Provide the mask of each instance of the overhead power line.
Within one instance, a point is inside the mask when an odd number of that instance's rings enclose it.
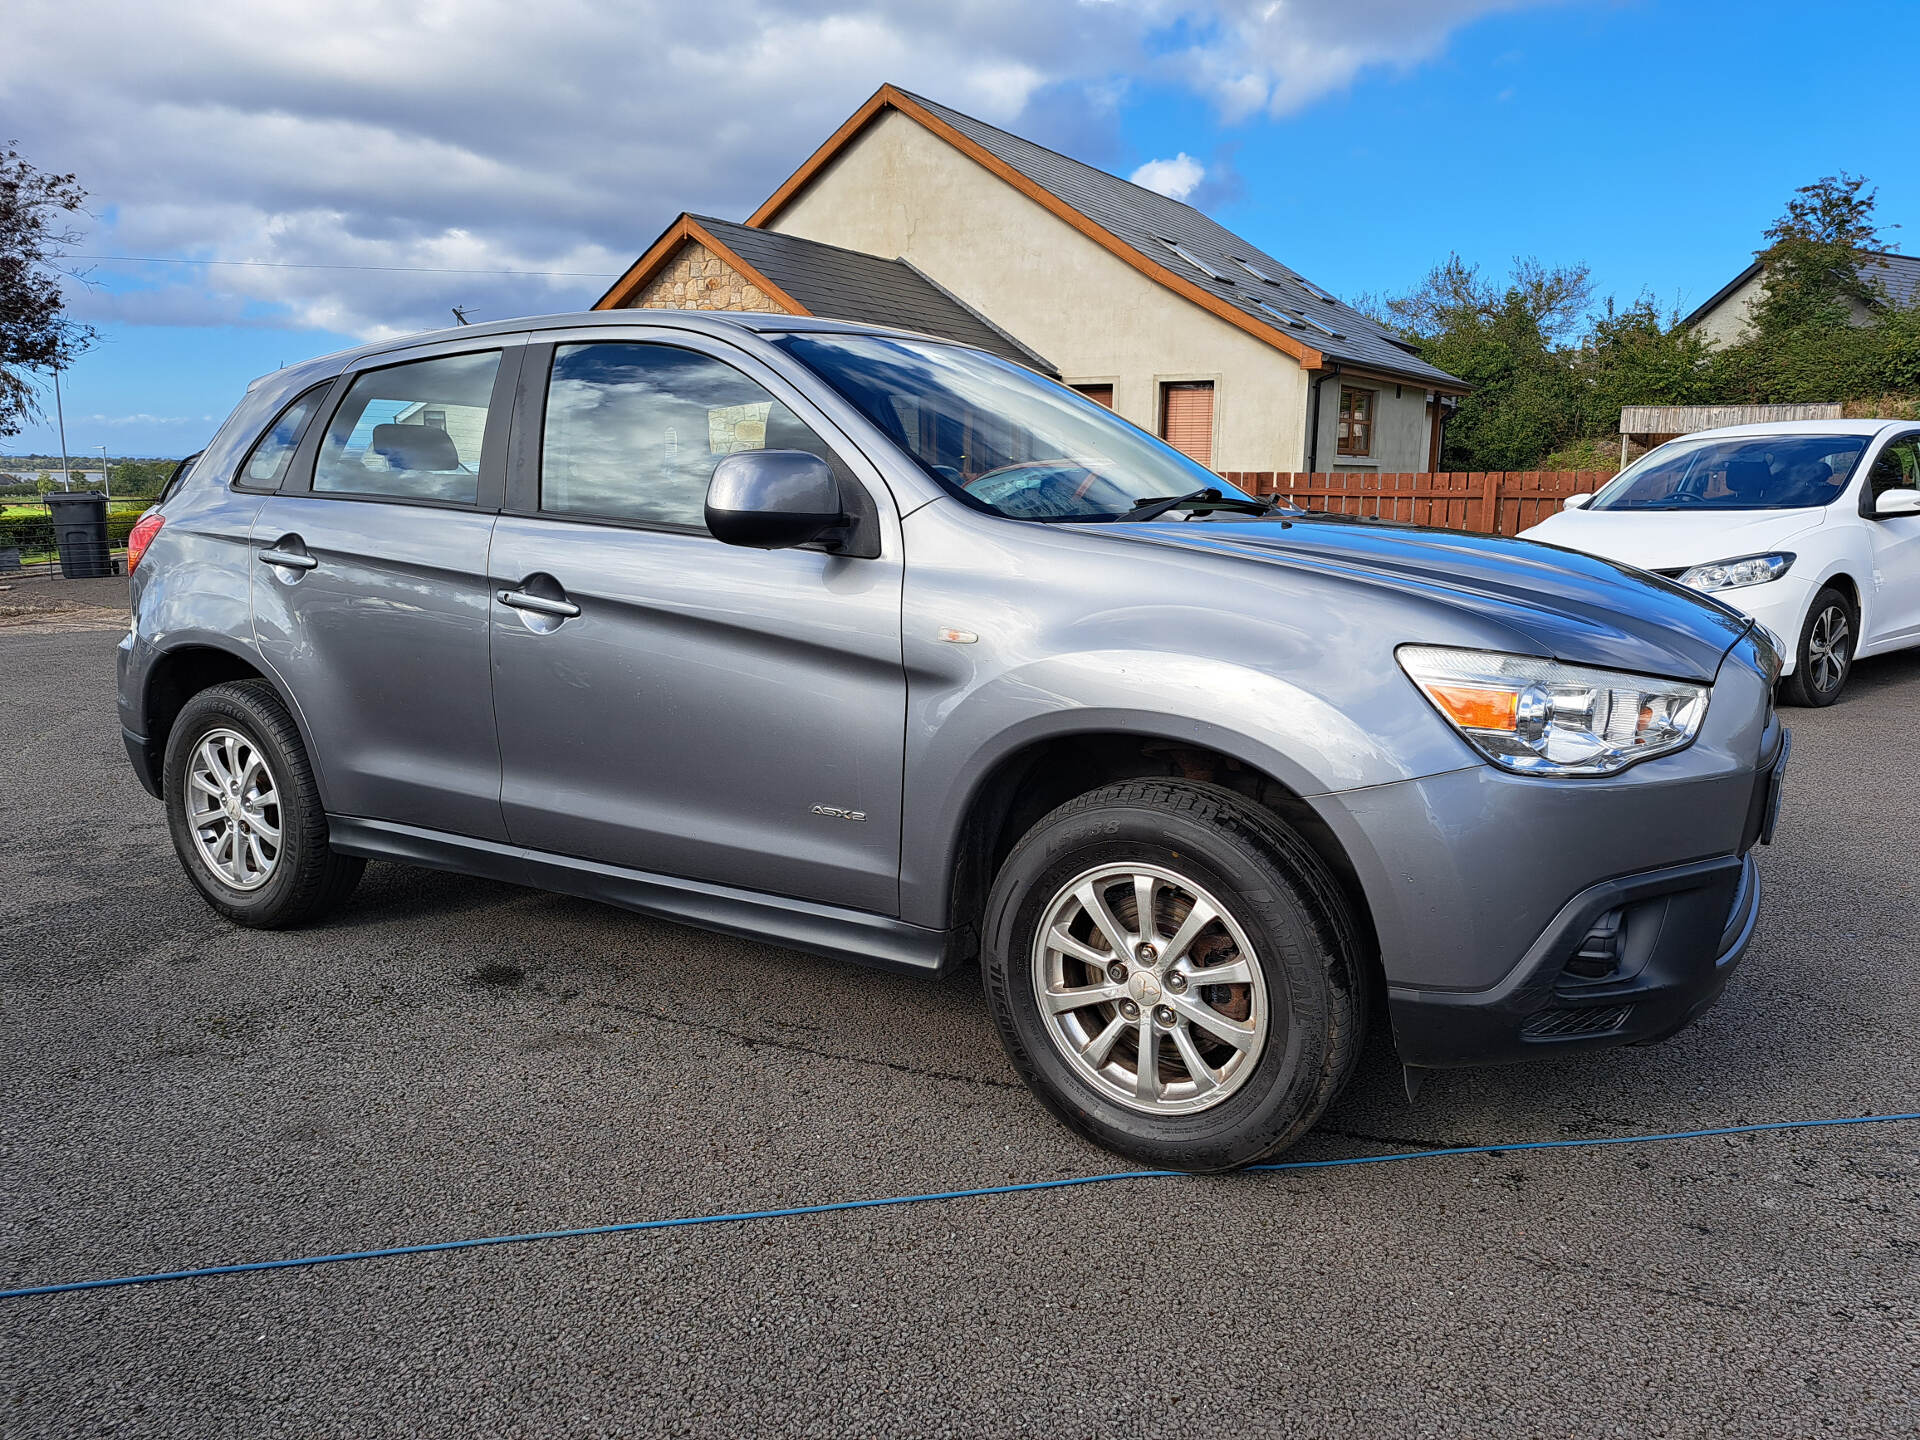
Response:
[[[538,270],[484,269],[449,267],[354,265],[246,260],[197,259],[188,257],[164,257],[86,254],[74,253],[65,258],[112,262],[224,266],[372,272],[524,276],[529,277],[602,279],[615,277],[622,272],[562,272]]]

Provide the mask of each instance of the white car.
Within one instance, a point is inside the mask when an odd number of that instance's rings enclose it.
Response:
[[[1596,493],[1569,497],[1562,510],[1522,536],[1639,567],[1706,593],[1762,622],[1783,641],[1783,698],[1805,705],[1829,705],[1839,696],[1855,658],[1920,644],[1920,423],[1872,420],[1795,422],[1731,427],[1688,435],[1655,448]]]

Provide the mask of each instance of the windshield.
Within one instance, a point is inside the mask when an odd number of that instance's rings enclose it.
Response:
[[[1594,510],[1668,510],[1687,509],[1754,510],[1819,507],[1840,496],[1867,437],[1838,435],[1780,435],[1672,441],[1647,454],[1597,493],[1588,508]]]
[[[963,347],[883,336],[806,333],[783,336],[778,343],[841,394],[946,488],[976,506],[1010,518],[1038,521],[1100,521],[1117,519],[1150,500],[1184,496],[1209,488],[1234,501],[1249,499],[1219,477],[1095,402],[1011,364]]]

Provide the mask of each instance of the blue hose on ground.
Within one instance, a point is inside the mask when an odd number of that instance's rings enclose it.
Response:
[[[461,1250],[493,1246],[610,1235],[701,1225],[743,1223],[939,1201],[952,1201],[1061,1189],[1119,1181],[1180,1178],[1184,1171],[1142,1170],[903,1196],[869,1198],[757,1211],[731,1212],[468,1239],[51,1284],[0,1291],[0,1301],[55,1294]],[[1304,1171],[1476,1155],[1627,1145],[1818,1128],[1920,1121],[1920,1112],[1777,1122],[1628,1136],[1519,1142],[1392,1153],[1324,1160],[1282,1162],[1246,1167],[1249,1172]]]

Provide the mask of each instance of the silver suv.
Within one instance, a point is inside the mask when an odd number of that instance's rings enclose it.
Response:
[[[1404,1064],[1417,1070],[1659,1039],[1714,999],[1753,932],[1760,894],[1750,849],[1770,831],[1787,737],[1774,715],[1775,647],[1745,616],[1634,569],[1532,543],[1330,519],[1251,498],[1075,392],[978,351],[917,336],[787,317],[637,311],[560,316],[406,339],[285,369],[261,380],[132,539],[133,627],[119,649],[119,698],[127,750],[146,789],[164,800],[184,871],[218,912],[246,926],[299,925],[343,903],[369,858],[435,866],[548,888],[819,954],[930,974],[975,959],[1011,1062],[1053,1112],[1085,1136],[1151,1164],[1206,1170],[1259,1160],[1306,1132],[1352,1073],[1368,1022],[1383,1007]]]

